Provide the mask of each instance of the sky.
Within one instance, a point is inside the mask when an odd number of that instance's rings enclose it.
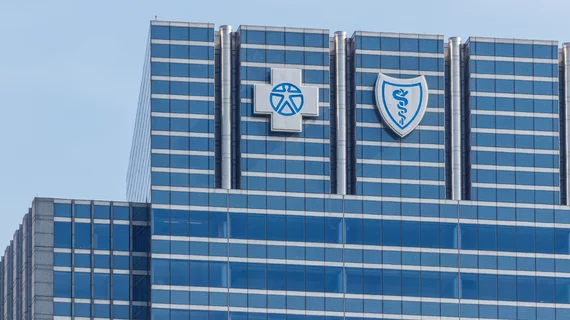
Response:
[[[178,0],[151,1],[147,0],[47,1],[0,1],[0,149],[0,249],[8,244],[35,196],[103,200],[125,200],[126,188],[125,182],[149,25],[151,19],[215,23],[216,27],[227,24],[235,29],[241,24],[317,28],[329,29],[331,33],[342,30],[350,36],[355,30],[431,34],[440,34],[446,37],[459,36],[464,40],[471,36],[556,40],[560,43],[570,42],[570,0],[482,0],[472,1],[450,0],[405,0],[395,1],[373,0],[287,0],[218,0],[214,1]]]

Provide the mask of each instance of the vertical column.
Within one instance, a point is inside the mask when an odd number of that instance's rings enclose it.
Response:
[[[337,120],[337,145],[336,149],[337,155],[336,159],[337,183],[337,193],[342,195],[346,194],[347,183],[346,154],[347,150],[346,145],[346,32],[335,32],[336,62],[336,94],[337,108],[336,112]]]
[[[453,37],[449,39],[450,61],[450,78],[451,126],[451,141],[452,151],[451,155],[452,179],[452,200],[461,200],[462,196],[461,190],[462,186],[461,165],[461,94],[460,83],[461,85],[460,70],[461,63],[460,59],[461,39],[458,37]]]
[[[562,55],[564,71],[564,104],[566,116],[565,122],[566,126],[566,152],[565,156],[566,160],[566,181],[565,179],[566,187],[566,204],[568,205],[570,202],[570,165],[569,154],[568,150],[570,150],[570,83],[570,42],[562,44]]]
[[[32,271],[31,287],[32,293],[32,319],[45,320],[54,318],[54,242],[54,206],[53,199],[49,199],[35,198],[32,207],[32,266],[31,264]]]
[[[231,26],[220,26],[220,33],[221,55],[221,97],[222,137],[221,155],[222,161],[221,169],[222,173],[221,181],[223,189],[231,189]]]

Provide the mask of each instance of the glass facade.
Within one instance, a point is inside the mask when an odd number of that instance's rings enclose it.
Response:
[[[330,177],[330,132],[329,111],[330,107],[329,64],[329,30],[324,30],[241,26],[238,32],[239,67],[241,107],[240,131],[241,165],[238,169],[241,175],[241,188],[249,190],[311,193],[330,193],[331,184]],[[269,124],[271,117],[253,115],[253,88],[255,84],[264,84],[270,81],[271,68],[290,68],[302,70],[302,84],[319,87],[319,117],[304,120],[302,132],[297,134],[280,134],[271,131]]]
[[[558,43],[548,41],[520,41],[499,39],[473,38],[468,41],[465,49],[467,69],[468,96],[470,115],[469,123],[471,144],[471,196],[472,200],[526,203],[560,204],[560,145],[559,136]]]
[[[152,26],[150,37],[150,102],[151,170],[152,202],[158,204],[169,204],[188,205],[190,200],[187,193],[179,192],[169,192],[168,187],[192,187],[215,188],[215,156],[214,147],[215,143],[214,102],[214,30],[212,25],[204,24],[173,23],[173,26],[158,24]]]
[[[570,85],[559,77],[570,67],[557,42],[482,38],[446,42],[444,36],[357,31],[347,38],[324,29],[285,28],[244,25],[235,30],[202,23],[151,21],[127,180],[127,203],[36,198],[0,261],[0,320],[33,319],[117,319],[348,320],[391,319],[570,319],[570,207],[567,200],[565,99]],[[379,75],[405,80],[425,78],[429,96],[420,124],[402,138],[379,109],[377,86]],[[273,115],[256,113],[257,103],[269,103],[277,114],[272,98],[259,102],[256,91],[262,85],[273,94],[280,88],[272,78],[300,74],[300,88],[313,87],[319,116],[302,116],[301,132],[273,130]],[[290,82],[286,87],[302,91]],[[451,156],[459,152],[458,164]]]
[[[148,319],[150,303],[150,233],[148,205],[132,203],[36,198],[2,258],[2,291],[2,320],[29,319],[122,319]]]
[[[356,117],[356,195],[375,196],[444,199],[446,195],[444,169],[445,165],[444,152],[444,47],[443,36],[395,34],[364,32],[356,32],[352,39],[354,62],[354,90]],[[377,109],[374,91],[379,73],[398,78],[411,78],[424,75],[429,89],[429,99],[425,115],[419,127],[406,137],[401,138],[392,132],[383,121]]]

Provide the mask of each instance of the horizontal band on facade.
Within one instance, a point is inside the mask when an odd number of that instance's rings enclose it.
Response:
[[[409,57],[415,57],[432,58],[436,58],[443,59],[445,54],[441,53],[435,53],[417,52],[395,51],[377,50],[355,49],[355,53],[358,54],[374,55],[381,56],[386,56]]]
[[[558,64],[558,59],[531,58],[511,57],[491,56],[475,55],[471,55],[467,57],[470,60],[496,61],[507,62],[512,62],[535,63]]]
[[[548,118],[559,119],[559,113],[551,113],[529,112],[505,111],[486,110],[470,109],[470,113],[474,115],[478,115],[501,116],[523,117],[536,118]]]
[[[151,44],[157,44],[172,45],[193,46],[210,46],[212,47],[216,44],[213,42],[193,41],[177,40],[152,39],[151,39]]]
[[[517,148],[511,148],[493,147],[475,146],[471,146],[471,150],[474,151],[498,152],[509,153],[517,153],[534,154],[555,155],[559,155],[559,150],[549,150],[539,149]]]
[[[213,59],[209,60],[195,59],[170,58],[164,58],[152,57],[151,62],[175,63],[184,64],[193,64],[210,65],[214,66],[214,61]]]
[[[252,85],[250,86],[259,85],[267,85],[269,84],[265,81],[255,80],[240,80],[241,85]],[[314,87],[324,89],[328,89],[330,88],[330,84],[326,83],[327,84],[321,83],[323,84],[311,83],[303,83],[303,86]]]
[[[215,156],[215,152],[205,151],[197,151],[181,150],[161,149],[151,149],[151,154],[155,154],[176,155],[185,155],[206,156],[211,157]]]
[[[247,135],[242,135],[242,140],[270,141],[293,142],[306,143],[329,144],[331,140],[327,139],[307,138],[298,137],[276,136],[267,136]]]
[[[279,173],[263,172],[258,172],[242,170],[242,176],[250,177],[271,178],[295,179],[308,180],[313,180],[326,181],[331,180],[329,176],[320,175],[300,174]]]
[[[384,32],[362,31],[355,31],[354,36],[382,37],[395,38],[415,39],[436,40],[443,40],[445,36],[441,35],[417,34],[407,33],[400,33]]]
[[[291,291],[273,290],[245,289],[212,287],[183,286],[163,285],[158,285],[154,284],[150,287],[154,290],[218,293],[243,294],[269,295],[305,297],[326,298],[358,299],[363,300],[392,301],[419,302],[435,303],[484,305],[493,306],[514,306],[527,307],[550,308],[559,308],[570,309],[570,304],[523,302],[516,301],[486,300],[457,299],[445,298],[433,298],[425,297],[403,296],[378,295],[362,294],[339,293],[323,292]]]
[[[557,100],[559,99],[558,95],[540,95],[526,94],[508,93],[486,92],[469,91],[469,95],[473,97],[479,97],[502,98],[524,99],[547,100]]]
[[[162,136],[184,137],[201,138],[210,138],[212,139],[216,136],[212,133],[208,133],[190,132],[181,132],[167,131],[151,130],[151,135]]]
[[[93,221],[89,218],[81,218],[59,217],[54,217],[54,222],[73,222],[71,221],[78,223],[90,223],[92,222],[98,224],[103,224],[124,225],[136,225],[143,226],[148,225],[148,223],[144,221],[122,220],[114,220],[112,221],[108,219],[93,219]]]
[[[370,141],[356,140],[356,144],[361,146],[388,147],[406,148],[429,149],[438,149],[443,150],[445,146],[442,143],[441,145],[437,144],[416,143],[398,142],[388,142],[374,141]]]
[[[296,161],[303,161],[326,162],[330,162],[330,158],[326,157],[301,156],[294,156],[286,154],[282,155],[272,154],[266,154],[242,153],[241,156],[242,159],[250,159],[273,160]]]
[[[493,269],[442,267],[385,264],[365,263],[324,261],[308,260],[279,259],[265,258],[250,258],[219,256],[210,256],[178,254],[162,254],[154,253],[150,256],[155,259],[191,260],[198,261],[234,262],[243,263],[280,264],[305,266],[338,267],[372,269],[419,271],[459,273],[485,274],[494,275],[507,275],[537,277],[570,278],[570,273],[514,270],[499,270]]]
[[[394,184],[411,185],[422,185],[441,186],[445,186],[445,181],[423,180],[399,179],[386,178],[382,178],[362,177],[357,176],[357,182],[380,183]]]
[[[470,200],[456,200],[404,197],[373,196],[363,195],[348,195],[330,194],[310,193],[292,192],[266,191],[234,189],[221,189],[194,187],[165,187],[153,186],[151,190],[204,193],[232,195],[273,196],[284,197],[294,197],[312,199],[333,200],[345,200],[387,202],[394,202],[420,204],[449,205],[466,205],[482,207],[516,208],[558,210],[565,211],[570,213],[568,206],[552,204],[516,203],[510,202]],[[538,222],[530,222],[527,226],[548,227],[559,227],[570,228],[570,224],[559,223],[553,224]],[[503,225],[520,225],[528,222],[520,221],[492,220],[492,223],[480,223],[483,224],[495,224],[507,223]],[[188,206],[166,205],[165,209],[174,208],[185,208]],[[206,207],[214,211],[216,207]],[[153,203],[152,208],[156,208]],[[423,220],[428,217],[422,217]],[[476,224],[477,222],[471,222]],[[473,220],[477,221],[483,220]]]
[[[560,191],[560,187],[546,186],[531,185],[513,184],[502,184],[482,183],[472,183],[472,188],[496,189],[502,189],[519,190],[542,191]]]
[[[358,127],[375,128],[386,128],[386,126],[382,123],[362,122],[356,122],[356,126]],[[443,126],[433,126],[423,125],[419,125],[413,130],[437,131],[445,131],[445,127]]]
[[[329,30],[325,29],[307,28],[280,27],[268,26],[244,25],[238,27],[238,32],[242,30],[266,31],[292,33],[305,33],[316,34],[329,35]]]
[[[365,91],[370,91],[375,92],[375,86],[365,86],[359,85],[361,86],[356,86],[356,90]],[[428,92],[433,95],[444,95],[445,91],[443,90],[429,89]]]
[[[215,102],[215,98],[212,96],[201,96],[185,95],[181,95],[159,94],[151,94],[151,99],[156,99],[175,100],[196,101],[198,101]]]
[[[272,63],[254,62],[247,62],[243,61],[239,63],[243,67],[248,67],[271,68],[285,68],[292,69],[311,70],[326,71],[330,71],[330,66],[326,65],[325,66],[313,65],[291,64]],[[328,58],[324,61],[328,62]]]
[[[65,253],[88,254],[103,255],[126,256],[147,257],[150,255],[145,252],[121,251],[115,250],[106,250],[84,249],[79,249],[59,248],[55,247],[53,253]]]
[[[371,68],[363,66],[364,67],[356,67],[355,70],[356,74],[355,77],[358,78],[360,73],[381,73],[389,75],[402,75],[429,76],[433,76],[444,77],[445,73],[442,71],[431,71],[409,70],[394,69],[376,68]]]
[[[131,205],[127,202],[109,201],[102,201],[98,200],[93,202],[94,205],[109,206],[111,205],[114,206],[128,207]],[[80,204],[91,205],[91,201],[79,200],[71,201],[73,200],[65,199],[53,199],[54,203],[66,204],[70,204],[73,202],[76,204]]]
[[[419,253],[448,254],[501,257],[542,259],[570,260],[570,255],[558,254],[531,253],[519,252],[495,251],[454,249],[429,248],[421,247],[361,245],[336,243],[294,242],[296,241],[256,240],[225,238],[212,238],[196,237],[176,236],[152,235],[152,240],[170,241],[191,242],[217,243],[224,244],[238,244],[251,245],[272,246],[296,247],[307,248],[332,249],[339,249],[356,250],[402,252]]]
[[[120,305],[127,306],[131,305],[136,306],[147,306],[150,304],[147,302],[137,301],[115,300],[110,300],[92,299],[94,300],[88,299],[70,298],[54,297],[53,301],[57,303],[72,303],[70,302],[79,303],[84,303],[89,304],[92,302],[96,304],[105,304]],[[62,319],[73,319],[70,317],[54,316],[53,320]],[[79,317],[75,317],[75,319],[83,319],[85,318]]]
[[[201,175],[214,175],[215,171],[213,170],[188,169],[176,168],[151,167],[151,172],[172,173],[192,174]]]
[[[212,29],[216,26],[212,23],[203,23],[189,22],[167,21],[163,21],[151,20],[151,25],[154,26],[162,26],[183,27],[188,27],[205,28]]]
[[[487,220],[483,219],[451,218],[430,217],[415,215],[390,215],[363,213],[317,212],[307,211],[285,210],[263,209],[254,209],[226,207],[198,206],[175,205],[153,204],[151,208],[156,209],[174,210],[199,211],[228,212],[269,215],[291,215],[295,216],[330,217],[360,219],[381,220],[404,221],[423,222],[463,224],[483,225],[504,226],[515,226],[545,228],[570,228],[570,223],[557,223],[535,222],[511,220]],[[267,191],[263,195],[272,196],[279,192]],[[168,187],[153,186],[152,190],[161,190]],[[453,202],[448,200],[438,200],[441,202]],[[551,210],[554,205],[550,205]],[[401,200],[408,200],[404,198]]]
[[[357,164],[381,165],[401,166],[424,167],[428,167],[445,168],[445,163],[430,162],[412,161],[387,160],[367,159],[357,158],[356,161]]]
[[[164,81],[177,82],[198,83],[214,83],[214,78],[206,78],[188,77],[184,77],[162,76],[151,76],[151,80],[156,81]]]
[[[364,104],[356,103],[356,108],[359,109],[377,110],[379,108],[374,104]],[[426,108],[426,112],[431,113],[444,113],[445,109],[444,108],[428,107]]]
[[[542,136],[557,137],[559,136],[559,132],[545,131],[523,130],[498,129],[480,128],[475,127],[470,129],[472,133],[478,133],[499,134],[522,135]]]
[[[92,268],[67,267],[55,266],[53,271],[62,272],[76,272],[91,273],[116,274],[123,274],[127,275],[132,274],[148,275],[150,273],[147,271],[140,271],[134,272],[137,270],[121,269],[110,269],[94,268],[92,271]]]
[[[327,109],[330,107],[330,103],[328,102],[319,101],[318,103],[320,109]],[[249,103],[249,104],[253,103],[253,99],[251,98],[246,98],[242,97],[241,99],[240,97],[240,101],[243,105],[243,103]]]
[[[498,38],[480,37],[470,37],[467,42],[481,42],[494,43],[517,44],[542,45],[558,46],[558,41],[542,40],[538,40],[516,39]]]
[[[256,117],[241,116],[241,121],[246,122],[256,122],[269,123],[271,118],[268,114],[263,116],[254,116]],[[303,125],[312,125],[329,126],[330,122],[327,120],[318,120],[307,117],[303,119]]]
[[[214,120],[216,116],[212,115],[205,114],[179,113],[175,113],[155,112],[151,112],[151,116],[154,117],[178,118],[183,119],[191,119],[210,120]]]
[[[243,49],[249,49],[272,50],[294,51],[311,52],[323,52],[327,53],[330,52],[330,48],[326,47],[321,48],[317,47],[298,46],[278,45],[260,44],[240,43],[239,46]]]
[[[199,311],[239,312],[244,313],[275,314],[307,316],[348,317],[364,317],[367,319],[392,319],[395,317],[402,320],[446,320],[458,319],[456,318],[448,318],[436,316],[422,316],[394,314],[372,313],[347,312],[331,311],[320,311],[300,309],[277,309],[263,308],[243,307],[219,306],[197,305],[182,305],[172,304],[152,303],[152,308]],[[489,319],[477,318],[480,320],[496,320],[494,319]]]
[[[469,73],[470,78],[479,79],[485,79],[508,80],[530,81],[553,82],[557,82],[560,80],[556,77],[551,77],[529,76],[512,75],[492,74],[487,74],[473,73]]]
[[[557,168],[550,168],[534,167],[510,166],[485,165],[479,164],[471,164],[471,168],[477,170],[505,171],[525,172],[544,173],[559,173],[561,169]]]

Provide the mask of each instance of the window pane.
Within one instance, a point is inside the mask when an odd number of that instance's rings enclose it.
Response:
[[[54,274],[54,297],[58,297],[71,298],[71,273],[67,272],[55,271]]]
[[[120,225],[114,224],[113,227],[113,250],[128,251],[129,251],[130,247],[129,246],[129,240],[130,236],[129,231],[129,226],[127,225]]]
[[[61,217],[71,217],[71,204],[54,203],[54,216]]]
[[[74,298],[89,299],[91,296],[91,273],[76,272],[74,275]]]
[[[113,299],[118,300],[123,300],[128,301],[129,299],[129,276],[127,275],[118,274],[114,274],[112,275],[113,283]]]
[[[108,224],[94,224],[94,249],[99,250],[109,250],[110,248],[110,225]]]
[[[59,248],[71,248],[71,222],[59,222],[55,221],[54,224],[54,247]]]
[[[75,211],[74,216],[77,218],[90,218],[91,216],[91,206],[89,205],[75,204]]]
[[[75,237],[74,246],[77,249],[90,249],[91,247],[91,224],[87,223],[75,223],[75,229],[74,233]]]
[[[93,287],[94,293],[94,299],[98,299],[109,300],[110,298],[110,274],[103,274],[95,273],[93,278],[94,282],[94,289]]]
[[[108,206],[95,205],[94,208],[94,218],[97,219],[110,219],[110,207]]]

